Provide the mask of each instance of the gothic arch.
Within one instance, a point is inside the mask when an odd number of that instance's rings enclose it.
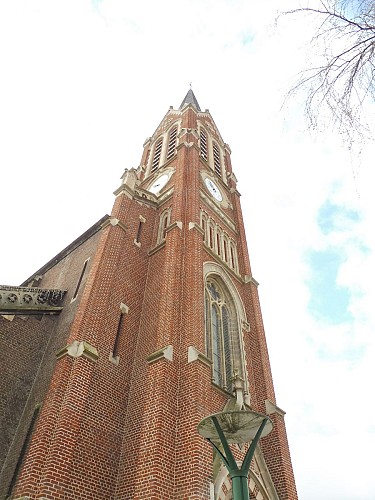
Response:
[[[223,268],[215,262],[206,262],[203,269],[205,293],[205,323],[207,355],[213,360],[213,381],[223,387],[230,391],[231,387],[228,369],[235,369],[239,370],[239,374],[244,380],[244,385],[245,393],[248,393],[248,380],[242,327],[243,323],[247,323],[245,309],[241,298],[232,280]],[[223,325],[221,333],[217,333],[217,324],[220,320],[224,326],[224,319],[222,315],[217,321],[215,309],[215,303],[209,295],[208,288],[213,283],[217,283],[219,292],[221,291],[224,298],[222,310],[225,308],[226,312],[233,311],[230,321],[230,325],[225,332]],[[229,331],[230,345],[226,345],[225,338],[228,337],[227,331]],[[210,314],[210,309],[215,313],[215,319]],[[217,339],[217,335],[221,335],[221,343]]]
[[[232,297],[235,305],[237,314],[241,322],[242,321],[247,322],[245,309],[241,298],[232,280],[229,275],[222,266],[214,262],[205,262],[203,266],[204,282],[206,282],[208,275],[215,275],[220,277],[224,283]]]
[[[279,500],[278,496],[264,462],[263,456],[258,446],[257,448],[252,468],[250,469],[248,482],[249,488],[250,498],[258,500]],[[232,500],[232,484],[226,467],[222,464],[217,474],[214,484],[214,496],[213,500]],[[241,462],[237,462],[240,467]]]

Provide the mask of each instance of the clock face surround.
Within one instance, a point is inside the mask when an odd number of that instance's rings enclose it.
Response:
[[[170,177],[167,173],[164,173],[155,180],[148,190],[152,193],[155,194],[157,194],[167,183]]]
[[[223,198],[222,194],[219,188],[214,181],[207,177],[205,180],[205,183],[208,190],[213,197],[219,202],[220,202],[224,199]]]

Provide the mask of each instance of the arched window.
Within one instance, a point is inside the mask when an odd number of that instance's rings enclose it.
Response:
[[[162,148],[163,144],[163,138],[160,138],[157,142],[154,149],[154,153],[152,162],[151,167],[151,172],[153,172],[157,170],[159,166],[161,155]]]
[[[158,233],[157,244],[161,243],[165,240],[166,236],[166,231],[169,225],[170,225],[171,209],[170,208],[163,211],[160,217]]]
[[[169,134],[169,138],[167,152],[166,160],[169,160],[173,155],[174,157],[176,147],[177,139],[177,134],[178,128],[176,124],[171,130]]]
[[[203,159],[207,161],[208,159],[207,139],[207,135],[204,129],[201,128],[200,131],[200,154]]]
[[[216,277],[210,276],[206,279],[205,296],[206,354],[212,361],[212,374],[213,382],[230,392],[233,390],[232,381],[235,370],[242,378],[243,374],[241,346],[239,335],[238,319],[233,301],[228,290],[220,279]]]

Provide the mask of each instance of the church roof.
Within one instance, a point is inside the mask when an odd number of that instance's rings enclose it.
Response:
[[[179,108],[180,109],[181,109],[187,104],[191,104],[199,111],[201,111],[200,107],[196,98],[191,88],[189,90],[182,102]]]

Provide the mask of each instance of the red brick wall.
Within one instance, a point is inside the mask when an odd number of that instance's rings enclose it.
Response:
[[[188,349],[190,345],[205,354],[203,262],[208,261],[222,262],[205,249],[199,225],[202,207],[223,227],[218,215],[200,199],[200,190],[205,190],[199,171],[206,167],[200,158],[196,134],[197,118],[195,110],[189,106],[182,114],[172,110],[165,116],[183,120],[177,155],[167,163],[176,169],[168,185],[174,189],[172,198],[159,205],[122,193],[117,196],[112,213],[123,224],[106,227],[100,234],[75,314],[66,332],[67,342],[86,341],[99,351],[98,362],[66,356],[58,361],[17,487],[15,497],[23,495],[56,499],[94,499],[113,498],[178,500],[209,498],[209,484],[213,479],[211,447],[197,434],[197,425],[202,418],[222,410],[230,395],[211,384],[211,368],[199,359],[188,363]],[[228,188],[221,184],[233,206],[223,209],[236,225],[236,231],[227,230],[237,243],[241,277],[227,270],[244,304],[251,331],[243,333],[253,409],[265,412],[265,399],[275,400],[265,337],[256,286],[243,278],[251,273],[239,200],[231,182]],[[275,430],[261,446],[280,498],[297,499],[283,420],[275,415]],[[156,244],[160,213],[167,207],[171,207],[171,226],[167,232],[165,244],[149,254]],[[109,359],[117,334],[121,301],[129,307],[129,313],[124,316],[118,344],[119,364],[115,364]],[[152,354],[169,345],[173,345],[173,358],[148,359]],[[140,216],[145,217],[139,246],[134,244]],[[49,275],[57,282],[60,275],[57,269]],[[146,144],[142,162],[146,161],[150,144]],[[229,153],[225,162],[230,170]]]

